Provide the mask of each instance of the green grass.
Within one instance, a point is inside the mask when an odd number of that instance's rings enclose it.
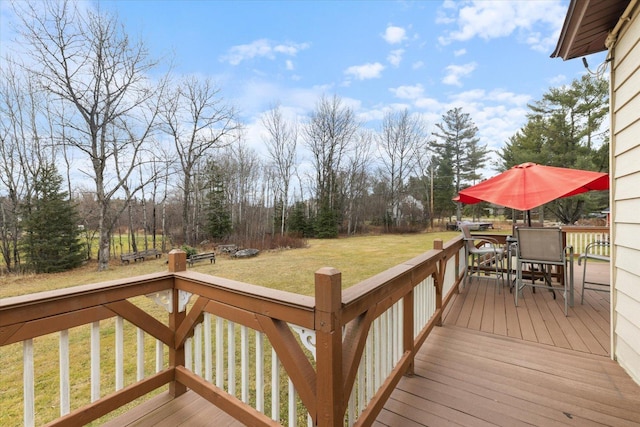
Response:
[[[215,265],[205,261],[194,264],[189,270],[306,295],[314,295],[314,272],[323,267],[333,267],[342,272],[343,287],[348,287],[433,248],[433,240],[439,238],[446,242],[460,233],[454,232],[439,233],[402,235],[376,235],[328,240],[310,240],[304,249],[266,251],[253,258],[235,259],[220,253]],[[94,262],[71,272],[43,275],[3,276],[0,285],[0,298],[111,280],[167,270],[165,258],[123,265],[115,260],[108,271],[98,272]],[[58,333],[34,339],[37,386],[36,421],[39,425],[58,416]],[[22,345],[18,344],[0,347],[0,426],[22,425]],[[72,410],[89,401],[88,325],[70,330],[72,402]],[[103,395],[114,390],[113,340],[114,320],[101,321],[101,349],[104,361],[101,366],[102,388]],[[125,349],[135,349],[135,328],[125,322]],[[135,298],[135,303],[155,316],[159,309],[148,298]],[[145,342],[146,368],[153,369],[153,340],[147,337]],[[131,365],[126,366],[127,385],[135,379],[135,360]]]

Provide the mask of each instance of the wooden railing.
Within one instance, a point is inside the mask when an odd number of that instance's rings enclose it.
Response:
[[[563,229],[566,233],[567,245],[571,245],[574,249],[574,253],[577,258],[583,252],[588,244],[598,241],[609,241],[609,227],[591,227],[569,226],[563,226]],[[604,255],[605,246],[597,249],[599,255]]]
[[[609,227],[579,226],[562,226],[566,239],[566,244],[572,246],[574,250],[574,256],[577,257],[582,253],[588,244],[597,241],[609,241]],[[496,240],[502,245],[506,244],[507,237],[506,233],[491,233],[485,231],[481,232],[474,232],[473,235],[479,238],[484,237],[489,237]],[[600,251],[604,251],[606,249],[599,249]],[[603,253],[598,253],[602,255]]]
[[[342,291],[341,272],[324,267],[315,274],[315,297],[309,297],[187,271],[185,252],[170,252],[168,272],[0,300],[0,346],[3,407],[0,424],[42,425],[81,425],[100,418],[145,395],[167,387],[173,397],[191,389],[247,425],[371,425],[402,376],[412,374],[414,355],[441,319],[442,312],[458,288],[465,267],[463,242],[460,236],[446,243],[435,241],[434,249]],[[608,229],[567,227],[567,241],[578,248],[608,235]],[[41,416],[47,407],[57,407],[59,416]],[[22,400],[22,405],[5,406],[4,401]]]
[[[105,416],[132,401],[164,386],[175,397],[190,389],[247,425],[371,425],[401,377],[412,373],[414,356],[434,326],[440,323],[443,309],[456,291],[462,275],[463,245],[459,237],[445,244],[437,239],[434,249],[342,291],[341,272],[325,267],[315,273],[315,297],[304,296],[210,276],[186,270],[186,254],[180,250],[169,253],[169,272],[0,300],[0,342],[4,366],[0,367],[4,384],[11,384],[2,397],[7,400],[22,376],[22,405],[16,405],[3,419],[12,424],[36,425],[82,425]],[[59,416],[41,417],[42,407],[59,407]]]

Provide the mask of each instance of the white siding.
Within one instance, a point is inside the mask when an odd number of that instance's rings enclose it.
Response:
[[[632,15],[632,20],[623,30],[613,51],[612,88],[611,171],[612,181],[611,196],[613,257],[612,270],[612,355],[619,363],[640,384],[640,265],[640,216],[637,211],[640,204],[640,123],[640,20],[638,16],[639,11],[637,6]]]

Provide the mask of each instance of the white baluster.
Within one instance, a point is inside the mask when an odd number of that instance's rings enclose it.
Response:
[[[235,396],[235,369],[236,365],[235,338],[235,326],[234,322],[227,321],[228,344],[227,351],[227,359],[228,363],[227,367],[228,383],[228,393]]]
[[[159,372],[163,369],[164,365],[164,350],[162,341],[158,339],[156,339],[156,347],[155,356],[156,354],[155,361],[156,361],[155,366],[155,373]]]
[[[190,371],[193,372],[193,349],[192,347],[193,343],[193,339],[190,337],[185,340],[185,346],[184,344],[185,352],[185,368]]]
[[[100,350],[100,321],[92,322],[91,329],[91,402],[97,401],[100,397],[100,383],[101,385],[100,372],[101,359]]]
[[[211,383],[212,379],[212,340],[211,317],[211,313],[204,313],[204,330],[205,360],[205,380]]]
[[[70,394],[69,371],[69,332],[66,328],[65,330],[60,331],[59,348],[60,394],[60,416],[67,415],[70,411]]]
[[[374,393],[374,335],[374,328],[372,327],[369,332],[365,345],[365,367],[366,387],[365,391],[364,396],[365,401],[368,402],[372,397]]]
[[[115,376],[116,382],[115,386],[116,392],[124,387],[124,321],[122,317],[118,316],[116,317],[115,330]]]
[[[382,346],[380,336],[380,317],[373,321],[374,339],[374,352],[373,373],[375,381],[374,389],[377,390],[380,388],[381,382],[382,373],[380,369],[382,365]]]
[[[23,414],[24,424],[25,427],[33,427],[35,424],[35,396],[34,373],[33,348],[33,342],[32,338],[27,340],[23,341],[23,390],[24,410]]]
[[[194,373],[199,376],[202,376],[202,323],[197,323],[194,328],[194,348],[193,352],[194,366]]]
[[[221,317],[217,317],[216,320],[216,373],[215,371],[216,378],[216,387],[222,388],[224,384],[224,359],[223,320]]]
[[[244,403],[248,403],[249,399],[248,397],[249,389],[249,377],[248,373],[249,369],[249,348],[248,329],[244,324],[241,328],[241,399]]]
[[[296,399],[296,392],[292,382],[289,377],[288,384],[288,416],[289,420],[288,425],[290,427],[297,427],[297,415],[296,408],[297,410]]]
[[[256,344],[255,355],[255,369],[256,385],[255,389],[256,395],[256,408],[259,412],[264,413],[264,342],[263,334],[255,330],[255,338]]]
[[[137,362],[136,366],[137,370],[137,381],[141,381],[144,377],[144,332],[141,328],[136,328],[137,332]]]
[[[278,357],[274,349],[272,349],[271,378],[271,400],[272,404],[271,411],[271,417],[274,421],[279,422],[280,420],[280,411],[279,413],[280,405],[280,385],[279,362]]]

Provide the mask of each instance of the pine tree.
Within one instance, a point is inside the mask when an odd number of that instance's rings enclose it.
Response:
[[[207,168],[208,172],[207,177],[207,184],[208,188],[206,213],[207,217],[206,229],[210,237],[216,239],[222,239],[228,236],[232,230],[232,224],[231,217],[225,197],[224,184],[221,174],[214,163],[211,161]]]
[[[442,212],[448,212],[450,205],[449,201],[467,184],[473,184],[481,178],[479,171],[485,166],[488,151],[486,145],[479,145],[478,129],[468,114],[462,112],[462,108],[454,108],[443,115],[441,123],[435,124],[439,131],[432,134],[438,138],[430,143],[436,155],[436,161],[438,165],[438,174],[436,181],[434,200]],[[461,220],[461,207],[458,202],[456,217]]]
[[[587,75],[579,79],[574,80],[571,85],[549,89],[541,99],[529,105],[530,111],[527,123],[510,139],[500,153],[503,170],[524,162],[532,162],[545,165],[608,172],[608,133],[600,128],[609,110],[608,81]],[[566,224],[571,224],[578,220],[585,211],[604,209],[608,203],[608,194],[604,192],[595,192],[556,200],[545,205],[545,210],[550,211],[557,219]]]
[[[306,213],[307,207],[304,202],[296,202],[293,208],[290,217],[288,230],[291,233],[297,234],[302,237],[313,237],[315,236],[312,224],[313,222],[313,218],[308,218]]]
[[[34,186],[34,194],[23,209],[23,234],[21,240],[21,248],[25,256],[28,267],[38,273],[50,273],[68,270],[80,266],[85,256],[82,245],[79,238],[80,232],[78,225],[80,221],[75,207],[68,197],[68,193],[62,191],[62,179],[54,165],[46,165]]]

